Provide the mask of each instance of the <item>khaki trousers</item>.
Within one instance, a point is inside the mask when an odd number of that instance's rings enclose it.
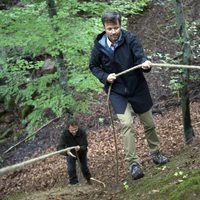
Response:
[[[118,119],[120,120],[122,127],[123,140],[125,152],[125,159],[128,163],[129,166],[134,162],[140,163],[138,156],[136,154],[135,134],[135,131],[133,127],[133,118],[131,113],[132,109],[130,104],[127,105],[127,106],[124,114],[117,114]],[[152,110],[150,108],[150,110],[144,113],[140,114],[139,115],[140,120],[144,127],[144,130],[145,136],[147,140],[150,151],[152,153],[159,150],[159,140],[156,133],[152,114]]]

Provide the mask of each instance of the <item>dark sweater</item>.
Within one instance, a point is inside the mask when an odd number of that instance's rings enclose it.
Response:
[[[77,153],[79,154],[87,152],[87,148],[88,144],[87,140],[87,136],[86,132],[82,129],[78,129],[78,130],[75,136],[74,136],[66,129],[64,129],[61,134],[57,148],[57,150],[60,150],[65,149],[65,148],[79,145],[80,146],[80,150]],[[75,155],[76,155],[75,149],[70,151]],[[63,155],[67,156],[67,152],[65,152],[63,153],[60,154]]]

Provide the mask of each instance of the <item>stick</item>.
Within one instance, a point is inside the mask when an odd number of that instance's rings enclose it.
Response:
[[[57,118],[55,118],[51,120],[46,124],[41,127],[34,132],[33,134],[29,135],[22,140],[17,143],[9,148],[5,151],[4,150],[3,155],[7,153],[14,148],[20,144],[34,135],[42,129],[48,125],[52,122],[59,118],[58,116]]]
[[[193,126],[197,126],[196,125],[200,124],[200,122],[196,122],[198,123],[193,124]]]
[[[97,182],[102,184],[104,188],[106,187],[105,183],[92,177],[90,179]]]
[[[52,152],[48,154],[43,155],[39,157],[35,158],[25,161],[24,162],[9,166],[5,167],[0,169],[0,176],[2,176],[8,174],[10,172],[15,171],[33,163],[40,160],[43,160],[51,156],[53,156],[64,152],[69,151],[76,148],[76,146],[72,146],[74,147],[68,147],[68,148],[53,152]]]
[[[116,182],[118,185],[119,181],[119,167],[118,150],[117,141],[116,132],[113,119],[112,113],[109,102],[110,95],[112,87],[112,84],[110,84],[107,97],[107,104],[110,117],[111,125],[112,125],[113,133],[115,147],[115,151],[116,167]]]

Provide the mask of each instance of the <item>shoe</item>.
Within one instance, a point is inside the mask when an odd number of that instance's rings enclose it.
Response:
[[[158,151],[152,154],[152,156],[153,162],[158,165],[162,165],[167,163],[168,161],[169,163],[169,159],[163,155]]]
[[[138,163],[134,163],[130,166],[130,170],[133,178],[135,180],[142,178],[144,175],[144,174],[139,164]]]

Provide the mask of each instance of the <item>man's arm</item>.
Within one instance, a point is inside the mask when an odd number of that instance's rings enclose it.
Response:
[[[134,64],[137,65],[142,64],[143,66],[142,65],[143,72],[147,72],[151,71],[151,63],[147,58],[147,57],[144,52],[144,50],[140,42],[136,36],[137,35],[131,34],[129,36],[131,43],[130,43],[132,54],[133,52],[134,58]]]
[[[87,135],[86,131],[85,130],[81,130],[81,137],[79,147],[80,145],[80,151],[86,151],[88,146]]]
[[[104,71],[101,66],[100,55],[99,57],[99,52],[95,47],[92,49],[89,65],[89,67],[94,76],[96,76],[99,80],[101,83],[106,84],[107,80],[107,78],[109,74]]]
[[[62,132],[60,137],[59,140],[57,147],[57,151],[67,148],[67,146],[64,135],[64,132]],[[59,154],[66,156],[68,155],[67,152],[63,152]]]

